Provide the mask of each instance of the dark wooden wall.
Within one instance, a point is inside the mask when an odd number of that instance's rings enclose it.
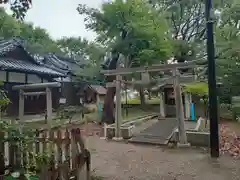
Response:
[[[84,91],[84,101],[87,103],[96,103],[97,99],[97,93],[90,88],[88,86]]]
[[[46,95],[41,95],[38,97],[34,96],[25,98],[24,103],[24,113],[27,114],[37,114],[44,113],[46,109]],[[20,83],[6,83],[5,82],[4,87],[10,100],[10,102],[8,106],[7,107],[7,114],[10,116],[18,116],[19,102],[19,91],[12,90],[12,87],[15,85],[20,85]],[[59,88],[53,88],[52,91],[52,105],[53,109],[57,109],[59,105],[59,99],[60,97]],[[31,90],[31,92],[44,91],[46,90],[44,89],[34,89],[36,90]]]
[[[77,89],[72,82],[65,82],[63,83],[62,84],[61,97],[66,98],[66,104],[64,104],[70,106],[79,105],[80,103],[80,95],[79,97]]]

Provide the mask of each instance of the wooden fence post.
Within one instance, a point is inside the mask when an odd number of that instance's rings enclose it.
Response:
[[[46,90],[46,96],[47,110],[47,121],[49,126],[53,125],[52,124],[52,94],[51,89],[47,87]]]
[[[24,115],[24,99],[25,101],[24,96],[24,92],[21,88],[19,91],[19,120],[22,120]]]

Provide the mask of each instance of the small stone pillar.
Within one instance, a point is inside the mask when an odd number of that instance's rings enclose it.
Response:
[[[191,115],[191,106],[190,108],[191,102],[191,94],[189,93],[184,93],[185,107],[185,116],[187,120],[189,120]]]
[[[160,113],[161,117],[166,117],[165,107],[165,103],[164,92],[160,92]]]

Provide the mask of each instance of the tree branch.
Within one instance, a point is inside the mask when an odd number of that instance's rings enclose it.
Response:
[[[175,30],[175,34],[174,38],[177,39],[178,37],[178,36],[180,29],[180,25],[178,28],[174,19],[173,13],[172,12],[171,19]]]
[[[204,13],[202,11],[202,4],[199,4],[198,6],[198,10],[195,16],[196,16],[196,17],[192,25],[191,26],[191,31],[188,35],[188,36],[187,40],[189,41],[194,37],[201,33],[201,31],[199,31],[200,28],[203,24]]]
[[[197,7],[197,5],[196,5],[192,8],[194,9],[189,9],[187,10],[190,15],[186,21],[183,25],[181,29],[181,31],[182,39],[185,40],[188,32],[189,31],[191,22],[195,20],[194,18],[193,20],[194,14],[195,16],[195,11]]]

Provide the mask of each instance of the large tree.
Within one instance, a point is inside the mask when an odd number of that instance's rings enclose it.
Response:
[[[26,44],[25,44],[29,51],[33,53],[42,54],[50,52],[61,53],[61,51],[56,42],[51,38],[49,34],[45,29],[38,27],[34,27],[32,24],[23,22],[18,22],[20,29],[20,31],[19,36],[23,38],[25,40]]]
[[[85,50],[88,45],[88,41],[87,40],[80,37],[65,37],[58,40],[57,39],[57,43],[59,47],[65,54],[71,58],[75,59],[79,59],[83,60],[87,57],[86,56]]]
[[[161,13],[164,12],[167,14],[167,18],[173,39],[174,51],[175,58],[180,62],[196,59],[206,58],[205,45],[206,41],[205,28],[205,1],[189,0],[150,0],[149,3]],[[217,71],[218,81],[222,83],[222,87],[220,90],[221,99],[228,99],[228,103],[231,96],[239,94],[240,90],[238,81],[239,67],[239,35],[240,21],[239,23],[240,15],[240,5],[238,0],[213,0],[215,11],[214,10],[215,20],[215,31],[216,39],[215,44]]]
[[[205,9],[205,2],[197,0],[149,0],[149,3],[161,13],[165,13],[170,28],[170,32],[173,38],[174,54],[175,59],[179,62],[190,61],[197,58],[202,58],[205,54],[204,46],[205,32],[205,17],[204,13]]]
[[[0,4],[9,4],[11,9],[13,13],[13,16],[18,19],[23,20],[26,15],[26,12],[29,10],[32,3],[32,0],[0,0]]]
[[[18,23],[17,22],[14,18],[10,16],[6,13],[4,8],[0,8],[0,36],[7,38],[13,37],[14,36],[18,36],[20,32],[20,28]]]
[[[235,96],[239,95],[240,91],[240,85],[239,81],[240,75],[240,50],[239,46],[240,42],[240,3],[237,1],[232,1],[232,3],[224,7],[220,13],[221,18],[219,19],[218,26],[216,29],[216,49],[218,54],[217,65],[217,72],[219,83],[220,81],[222,85],[220,89],[220,97],[222,101],[230,103],[231,96]]]
[[[85,5],[79,5],[78,10],[80,14],[86,15],[86,27],[96,32],[98,41],[110,48],[112,56],[108,64],[109,65],[104,67],[110,69],[115,69],[117,66],[120,54],[122,54],[128,61],[124,64],[128,66],[158,63],[165,61],[169,56],[171,49],[167,32],[168,28],[163,16],[159,15],[155,9],[150,6],[143,0],[134,0],[130,1],[116,0],[108,3],[103,3],[101,10],[90,8]],[[114,115],[113,111],[114,107],[114,103],[113,99],[115,95],[115,88],[108,88],[104,103],[104,107],[103,120],[108,123],[114,123]],[[107,77],[105,81],[111,82],[116,78],[114,77]]]
[[[87,40],[80,37],[65,37],[57,41],[58,47],[68,56],[71,58],[75,59],[78,63],[84,65],[84,68],[79,70],[78,74],[78,78],[92,80],[101,78],[100,74],[101,62],[102,64],[104,59],[105,53],[105,48],[101,46],[95,42],[91,42]]]
[[[8,14],[6,13],[4,8],[0,8],[0,36],[6,39],[14,37],[20,37],[24,39],[26,47],[30,52],[35,53],[40,53],[40,54],[48,52],[61,52],[61,51],[56,42],[53,40],[45,29],[38,27],[34,27],[33,24],[17,20]]]

